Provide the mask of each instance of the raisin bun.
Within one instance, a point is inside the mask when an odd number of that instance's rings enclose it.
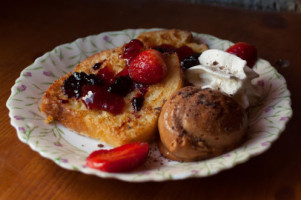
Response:
[[[158,126],[161,140],[159,144],[160,152],[166,157],[173,160],[182,161],[195,161],[217,156],[238,146],[242,141],[246,132],[247,126],[247,116],[244,109],[234,100],[230,97],[218,91],[209,89],[201,89],[190,85],[179,90],[168,99],[162,108],[159,118]]]

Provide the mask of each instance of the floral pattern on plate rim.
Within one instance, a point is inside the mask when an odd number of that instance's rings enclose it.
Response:
[[[258,106],[251,109],[248,133],[248,137],[245,143],[234,150],[214,158],[202,161],[187,163],[180,163],[163,158],[160,154],[155,144],[151,144],[149,158],[143,166],[133,172],[127,173],[108,173],[88,168],[85,164],[86,158],[92,150],[100,149],[97,146],[100,142],[77,134],[69,130],[58,123],[48,124],[44,123],[45,116],[40,111],[39,107],[42,95],[53,82],[63,75],[73,70],[74,66],[84,59],[99,51],[116,47],[122,45],[135,37],[142,32],[150,31],[159,29],[128,29],[126,30],[100,33],[100,34],[78,39],[73,42],[61,45],[57,47],[53,50],[36,59],[35,62],[23,70],[11,90],[11,95],[7,101],[7,105],[12,126],[16,128],[18,137],[22,142],[26,143],[35,151],[39,152],[42,156],[52,160],[60,166],[67,169],[80,171],[87,174],[93,174],[102,177],[111,177],[130,182],[157,181],[183,179],[191,177],[203,177],[215,174],[222,170],[230,168],[240,163],[247,161],[250,157],[258,155],[267,150],[285,128],[286,124],[292,115],[290,93],[287,88],[285,79],[276,70],[270,63],[262,59],[259,59],[253,69],[261,76],[252,82],[262,88],[262,99]],[[208,44],[208,47],[225,50],[234,43],[226,40],[222,40],[213,36],[205,34],[193,33],[194,37],[201,42]],[[104,148],[111,148],[103,143]]]

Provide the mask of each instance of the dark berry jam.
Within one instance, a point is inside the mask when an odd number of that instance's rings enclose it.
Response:
[[[162,53],[172,53],[176,52],[176,48],[170,45],[166,44],[161,44],[163,45],[160,45],[152,48]]]
[[[104,80],[105,84],[111,84],[114,80],[114,72],[110,69],[112,68],[110,68],[106,66],[106,67],[103,68],[98,71],[97,75],[103,80]]]
[[[201,54],[202,53],[197,53],[195,54],[194,54],[190,56],[183,59],[180,64],[183,71],[187,70],[189,68],[200,64],[199,60],[198,59]]]
[[[78,98],[80,97],[81,89],[81,83],[78,81],[76,79],[72,74],[71,76],[67,78],[64,82],[64,84],[62,88],[65,95],[67,95],[68,99],[69,98],[75,97]]]
[[[104,84],[101,78],[100,79],[97,75],[91,74],[88,75],[88,74],[81,72],[80,73],[76,72],[74,73],[64,81],[63,90],[64,94],[66,94],[68,98],[73,98],[71,97],[79,98],[81,95],[81,90],[83,86],[87,84],[90,85],[102,85]]]
[[[92,68],[95,70],[99,69],[101,67],[102,63],[103,62],[98,62],[100,63],[96,63]]]
[[[140,111],[143,105],[144,99],[144,95],[141,93],[138,94],[138,95],[131,99],[133,100],[131,102],[133,107],[135,111]]]
[[[144,99],[144,97],[147,92],[149,88],[149,85],[144,84],[140,83],[134,82],[134,88],[139,90],[139,91],[136,95],[136,96],[132,98],[131,102],[133,107],[135,111],[140,111],[143,105]]]
[[[86,84],[93,85],[103,85],[104,83],[102,79],[96,75],[94,74],[86,74],[86,77],[85,75],[84,79],[86,82]]]
[[[187,46],[182,46],[176,50],[177,53],[180,61],[184,60],[183,59],[192,55],[196,53],[189,47]]]
[[[132,40],[124,46],[124,50],[122,56],[122,58],[127,59],[128,63],[128,64],[143,50],[144,46],[144,45],[141,41],[137,39],[134,39]]]
[[[125,105],[125,101],[124,101],[123,97],[119,96],[119,95],[108,92],[106,87],[104,86],[85,85],[83,88],[83,97],[82,99],[88,109],[104,110],[109,112],[113,114],[118,114],[122,113],[122,111]]]
[[[65,94],[70,98],[74,97],[78,99],[80,97],[85,104],[88,109],[104,110],[109,112],[113,114],[120,114],[122,111],[125,105],[124,97],[133,90],[137,89],[139,90],[138,94],[132,100],[132,104],[135,110],[137,111],[141,110],[142,104],[143,106],[144,96],[147,91],[149,86],[144,84],[134,82],[130,77],[126,68],[120,72],[115,76],[113,72],[110,68],[107,67],[100,69],[97,75],[93,74],[88,74],[81,72],[80,73],[76,72],[66,79],[62,88]],[[69,100],[65,100],[61,102],[66,104]]]
[[[127,95],[128,93],[132,91],[132,87],[133,81],[130,77],[131,76],[118,76],[113,83],[108,88],[108,92],[114,93],[119,95],[123,97]]]
[[[153,47],[153,49],[157,50],[162,53],[174,53],[176,52],[178,54],[179,58],[180,61],[189,56],[193,55],[195,53],[190,47],[186,46],[182,46],[178,48],[176,48],[171,45],[165,44],[164,44],[157,46]]]
[[[179,58],[180,62],[184,60],[184,59],[189,57],[195,54],[195,53],[190,47],[186,46],[185,45],[178,48],[176,48],[171,45],[165,44],[164,44],[157,46],[153,47],[153,49],[157,50],[162,53],[174,53],[176,52]]]

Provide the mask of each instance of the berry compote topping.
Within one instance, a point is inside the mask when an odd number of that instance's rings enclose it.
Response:
[[[104,80],[105,84],[108,84],[106,85],[113,83],[114,79],[114,72],[110,69],[112,68],[110,68],[106,66],[106,67],[103,68],[98,71],[97,75],[103,80]]]
[[[83,97],[82,99],[88,109],[92,109],[103,110],[107,111],[113,114],[120,114],[122,111],[125,105],[125,101],[124,101],[123,97],[119,96],[119,95],[108,92],[106,87],[105,86],[85,85],[83,88],[83,93],[82,91]]]
[[[114,93],[119,95],[123,97],[125,97],[128,93],[132,91],[132,87],[133,81],[129,76],[118,76],[120,77],[116,77],[115,81],[108,87],[108,92]]]
[[[182,70],[184,71],[189,68],[198,64],[199,64],[198,57],[201,54],[196,54],[190,47],[186,46],[185,45],[178,48],[176,48],[170,45],[166,44],[161,44],[163,45],[156,46],[152,48],[155,49],[162,53],[174,53],[176,52],[179,58]]]
[[[73,97],[78,98],[82,97],[82,100],[85,104],[88,109],[93,109],[104,110],[109,112],[113,114],[120,114],[122,111],[125,105],[124,97],[133,90],[138,89],[139,91],[136,96],[132,100],[132,104],[135,110],[137,111],[141,110],[145,94],[148,90],[148,85],[135,82],[130,78],[127,67],[117,74],[115,76],[113,71],[108,67],[104,67],[98,71],[97,75],[93,74],[87,74],[83,72],[76,72],[66,79],[62,88],[64,93],[69,98]],[[69,101],[65,99],[62,103],[66,103]]]
[[[137,95],[134,97],[133,97],[131,102],[134,109],[134,110],[139,111],[140,111],[143,105],[144,99],[144,95],[142,93],[138,93],[138,95]]]
[[[181,61],[185,58],[194,54],[196,53],[189,47],[184,45],[178,48],[176,48],[171,45],[165,44],[163,44],[158,46],[153,47],[153,49],[157,50],[162,53],[177,53],[180,61]]]
[[[162,53],[172,53],[176,52],[177,49],[174,47],[170,45],[166,44],[161,44],[163,45],[156,46],[152,48]]]
[[[178,48],[177,48],[176,52],[177,52],[180,62],[181,61],[185,58],[190,56],[196,53],[189,47],[187,46],[182,46]]]
[[[100,63],[96,63],[92,68],[95,70],[99,69],[101,66],[103,62],[98,62]]]
[[[134,39],[132,40],[124,46],[124,50],[122,56],[122,58],[126,59],[128,64],[130,64],[133,59],[143,50],[144,46],[144,45],[141,41],[137,39]]]
[[[180,64],[183,71],[187,70],[187,69],[200,64],[199,60],[198,59],[201,54],[202,53],[197,53],[195,54],[194,54],[190,56],[183,59]]]
[[[149,85],[144,84],[140,83],[134,82],[134,88],[139,90],[139,91],[136,95],[136,96],[132,98],[131,102],[133,107],[135,111],[140,111],[143,105],[144,99],[144,97],[147,92],[149,88]]]
[[[94,74],[88,74],[81,72],[80,73],[76,72],[74,73],[64,81],[63,90],[64,94],[66,94],[68,98],[73,98],[71,97],[79,98],[81,95],[81,90],[84,85],[104,85],[104,83],[101,78]]]

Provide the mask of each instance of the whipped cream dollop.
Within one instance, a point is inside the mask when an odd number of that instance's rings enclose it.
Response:
[[[256,86],[251,83],[253,79],[257,78],[259,75],[253,70],[247,66],[247,62],[240,58],[235,55],[225,52],[221,50],[213,49],[204,51],[199,58],[200,65],[195,66],[188,69],[185,72],[186,79],[192,84],[203,89],[208,88],[215,89],[227,94],[232,97],[245,109],[257,102],[259,95]]]

